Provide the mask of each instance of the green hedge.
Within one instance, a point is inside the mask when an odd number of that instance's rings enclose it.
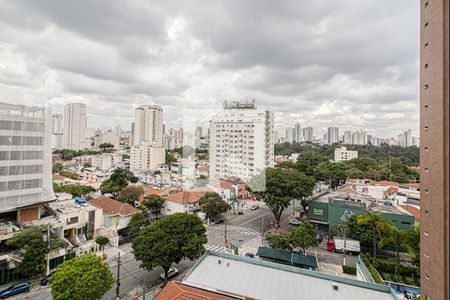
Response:
[[[367,268],[371,274],[371,275],[377,284],[383,284],[383,281],[376,269],[372,264],[370,258],[370,256],[366,253],[362,253],[361,256],[362,259]]]
[[[343,273],[344,273],[352,275],[356,275],[357,273],[357,271],[355,267],[349,266],[344,266],[346,265],[342,266],[343,268]]]

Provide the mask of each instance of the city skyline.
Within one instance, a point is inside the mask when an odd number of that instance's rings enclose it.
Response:
[[[299,6],[290,1],[280,5],[267,2],[259,5],[251,2],[236,4],[218,1],[206,5],[204,9],[170,4],[150,4],[137,1],[135,5],[119,4],[113,6],[87,2],[82,5],[83,11],[69,3],[42,2],[38,5],[16,1],[2,4],[0,62],[5,66],[0,73],[0,85],[3,92],[1,102],[16,103],[18,98],[25,105],[49,105],[56,112],[62,112],[64,105],[70,102],[82,102],[88,106],[89,127],[121,125],[124,129],[130,127],[136,106],[156,104],[163,106],[169,127],[182,127],[182,108],[193,109],[220,105],[225,100],[257,100],[261,108],[275,111],[275,124],[282,128],[297,122],[322,130],[329,126],[343,127],[350,123],[352,129],[371,128],[374,135],[383,136],[409,128],[417,135],[418,119],[418,7],[403,1],[395,1],[388,6],[373,1],[362,4],[357,1],[331,4],[314,1]],[[13,19],[14,15],[31,16],[20,21]],[[242,33],[252,38],[242,39]]]

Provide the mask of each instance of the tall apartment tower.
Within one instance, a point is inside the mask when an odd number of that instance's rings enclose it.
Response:
[[[313,135],[313,128],[311,127],[307,127],[302,130],[303,137],[303,141],[310,142],[312,142],[314,138]]]
[[[54,198],[51,173],[52,169],[51,134],[52,130],[51,121],[52,117],[50,112],[47,108],[39,107],[30,107],[19,105],[0,103],[0,213],[17,210],[19,208],[50,201]],[[37,209],[32,212],[37,213]]]
[[[133,145],[140,145],[144,143],[150,145],[157,147],[162,147],[163,143],[163,110],[161,106],[153,105],[144,105],[136,108],[135,113],[134,138]]]
[[[75,150],[83,150],[86,146],[86,134],[87,124],[86,109],[86,105],[81,103],[70,103],[65,105],[64,110],[64,123],[63,144],[63,148]]]
[[[425,300],[450,299],[449,269],[450,263],[449,243],[450,239],[449,188],[449,0],[420,0],[420,121],[421,195],[421,218],[420,222],[421,236],[420,246],[421,256],[421,298]]]
[[[61,113],[53,113],[52,116],[52,141],[51,146],[52,144],[52,149],[61,149],[63,146],[63,114]]]
[[[209,125],[210,131],[210,180],[214,181],[218,179],[230,176],[236,176],[245,180],[263,170],[274,165],[274,141],[273,137],[274,125],[274,113],[256,108],[255,104],[234,102],[230,104],[224,103],[224,111],[214,115]]]
[[[339,142],[339,128],[335,127],[329,127],[327,132],[327,136],[328,144],[331,144]]]
[[[296,123],[294,129],[294,141],[298,143],[299,143],[303,141],[303,132],[300,123]]]
[[[286,128],[285,141],[289,143],[293,143],[295,140],[295,128],[291,127],[287,127],[289,128]]]
[[[345,131],[344,134],[343,139],[343,143],[348,145],[353,144],[352,137],[352,132],[350,131]]]

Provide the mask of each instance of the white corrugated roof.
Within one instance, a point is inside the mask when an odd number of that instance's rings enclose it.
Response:
[[[284,299],[343,300],[372,300],[390,300],[394,299],[387,287],[316,272],[259,260],[212,252],[207,252],[184,279],[183,283],[215,291],[227,292],[235,295],[251,297],[257,299],[275,299],[280,300]],[[338,291],[334,290],[332,285],[333,281],[338,287]],[[219,259],[223,262],[218,263]]]

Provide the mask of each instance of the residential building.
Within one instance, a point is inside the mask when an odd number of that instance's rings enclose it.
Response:
[[[51,122],[52,118],[49,109],[42,107],[30,107],[19,105],[0,103],[0,212],[13,211],[19,208],[35,204],[44,203],[54,199],[51,174],[52,174],[51,134],[52,134]]]
[[[103,215],[102,226],[100,230],[101,235],[108,237],[111,245],[116,247],[126,241],[120,240],[120,236],[122,236],[127,229],[132,216],[141,212],[140,210],[131,206],[112,199],[108,197],[102,196],[93,199],[89,201],[89,204],[96,207],[102,209]]]
[[[367,139],[367,132],[362,130],[358,130],[360,131],[353,132],[352,135],[352,143],[350,144],[357,145],[366,145],[368,140]]]
[[[120,149],[120,137],[116,132],[108,131],[110,132],[103,133],[101,136],[101,144],[106,143],[112,144],[113,145],[113,149]]]
[[[398,136],[398,142],[401,147],[408,147],[413,146],[413,140],[412,136],[411,131],[409,128],[408,130],[403,132],[399,135]]]
[[[62,149],[63,145],[63,114],[61,113],[53,113],[52,116],[52,149]]]
[[[328,144],[338,143],[339,141],[339,128],[335,127],[329,127],[327,131],[327,140]]]
[[[104,154],[92,156],[91,163],[92,166],[97,168],[100,170],[109,170],[121,164],[123,160],[123,155],[119,153],[102,153]]]
[[[144,171],[155,170],[159,166],[165,163],[165,149],[161,147],[155,147],[148,145],[136,145],[130,148],[130,169],[132,172],[137,171]]]
[[[289,127],[287,129],[286,127],[285,142],[289,143],[293,143],[295,140],[295,128]]]
[[[422,300],[450,299],[450,237],[449,233],[450,223],[449,180],[449,57],[449,0],[420,0],[420,130],[421,188],[424,192],[421,196],[421,234],[420,251]]]
[[[245,299],[234,295],[228,295],[225,293],[215,291],[213,292],[206,289],[201,288],[188,285],[175,281],[169,281],[160,292],[156,295],[155,300],[182,300],[191,299],[214,300],[230,300]]]
[[[356,158],[358,158],[358,151],[351,150],[347,150],[347,147],[341,147],[339,148],[335,148],[334,159],[335,162],[346,161]]]
[[[403,184],[399,184],[398,189],[396,196],[396,200],[397,199],[399,204],[403,204],[407,203],[415,205],[420,206],[420,183],[407,183]]]
[[[133,145],[138,146],[144,143],[157,147],[162,147],[163,143],[163,110],[161,106],[155,105],[142,105],[144,106],[137,107],[135,111],[134,139]]]
[[[239,255],[217,252],[207,251],[183,279],[183,283],[189,286],[232,295],[239,299],[317,299],[354,300],[367,299],[390,300],[397,299],[390,287],[382,285],[304,269],[292,266],[256,259],[247,258]],[[249,284],[249,278],[253,282],[258,284]]]
[[[314,132],[312,127],[307,127],[302,129],[303,139],[303,141],[308,142],[312,142],[314,139]]]
[[[274,142],[273,138],[274,122],[274,112],[257,109],[254,103],[250,104],[235,102],[230,104],[225,103],[223,112],[217,113],[210,122],[210,167],[209,171],[211,180],[216,180],[230,176],[236,176],[242,178],[248,178],[258,172],[274,165]]]
[[[188,191],[183,191],[175,193],[170,194],[165,197],[165,201],[163,206],[162,213],[165,215],[169,215],[177,213],[195,213],[201,211],[198,203],[201,197],[205,195],[207,191],[202,191],[186,190]]]
[[[345,131],[343,137],[343,143],[347,145],[351,145],[352,143],[352,132],[350,131]]]
[[[63,148],[68,149],[77,150],[81,150],[86,148],[86,129],[87,125],[86,110],[86,105],[81,103],[69,103],[64,106],[64,123],[63,144]]]
[[[296,123],[294,129],[294,141],[298,143],[299,143],[303,141],[303,132],[300,123]]]

